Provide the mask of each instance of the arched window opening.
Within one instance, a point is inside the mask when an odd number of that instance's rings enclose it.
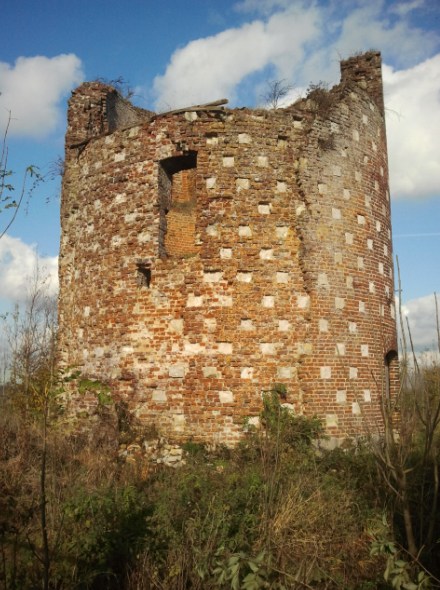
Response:
[[[159,202],[160,212],[159,235],[159,254],[161,258],[190,256],[198,252],[195,244],[196,222],[196,176],[197,152],[190,152],[186,155],[173,157],[162,160],[159,166]]]

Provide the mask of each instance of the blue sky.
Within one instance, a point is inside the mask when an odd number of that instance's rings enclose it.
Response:
[[[232,106],[259,106],[268,80],[284,79],[293,86],[291,100],[304,93],[310,82],[326,81],[333,85],[339,81],[339,60],[362,50],[380,49],[383,57],[391,179],[394,249],[400,260],[404,302],[419,346],[429,346],[433,339],[434,306],[432,293],[440,291],[440,2],[436,0],[321,0],[301,2],[297,0],[79,0],[74,3],[65,0],[3,0],[0,45],[0,131],[4,131],[9,110],[13,114],[8,135],[9,167],[15,171],[14,181],[17,186],[27,165],[35,163],[48,178],[54,162],[62,155],[67,101],[71,90],[81,82],[99,77],[111,80],[122,76],[135,91],[134,103],[155,111],[226,97]],[[27,212],[21,211],[16,222],[0,241],[0,312],[23,297],[36,260],[54,276],[52,284],[56,288],[56,260],[59,236],[59,179],[48,180],[32,196]],[[0,213],[0,233],[7,220],[5,213]]]

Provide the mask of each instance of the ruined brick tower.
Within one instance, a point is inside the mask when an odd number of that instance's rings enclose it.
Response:
[[[360,434],[368,427],[376,428],[381,420],[381,400],[396,388],[397,366],[388,172],[380,53],[370,52],[341,63],[341,83],[328,92],[319,87],[289,108],[273,110],[227,109],[216,105],[189,108],[159,115],[133,107],[112,88],[100,83],[86,83],[73,92],[69,105],[61,220],[59,343],[62,366],[77,366],[85,376],[109,383],[114,399],[123,400],[142,422],[155,425],[168,439],[233,443],[240,437],[246,419],[254,421],[261,410],[261,393],[279,383],[286,385],[288,402],[297,413],[321,416],[330,436],[337,439]]]

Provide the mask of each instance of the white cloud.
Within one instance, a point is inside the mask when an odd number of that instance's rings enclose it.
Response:
[[[305,11],[295,5],[285,11],[276,13],[266,21],[256,20],[237,28],[228,29],[214,36],[193,41],[173,54],[164,75],[156,77],[153,85],[158,98],[156,103],[158,108],[169,108],[226,97],[233,98],[237,85],[250,74],[258,72],[271,63],[276,67],[281,78],[285,77],[286,71],[291,74],[292,64],[299,63],[304,57],[304,46],[319,34],[319,11],[313,7]]]
[[[60,101],[72,87],[80,83],[83,79],[81,61],[75,54],[64,54],[51,58],[43,56],[25,57],[19,57],[13,66],[4,62],[0,62],[0,129],[5,129],[10,110],[13,119],[9,131],[11,135],[25,135],[35,137],[45,136],[55,130],[61,119]]]
[[[25,243],[20,239],[11,237],[6,234],[0,240],[0,298],[10,299],[14,302],[19,302],[24,300],[27,296],[31,285],[37,270],[47,288],[48,295],[55,295],[58,290],[58,257],[48,257],[40,256],[35,247]]]
[[[399,3],[399,2],[395,4],[390,6],[390,11],[399,15],[405,15],[409,13],[414,10],[422,8],[424,4],[424,0],[409,0],[411,1]]]
[[[424,8],[423,0],[409,0],[388,5],[382,0],[343,0],[305,4],[292,0],[243,0],[235,5],[236,10],[245,13],[259,13],[261,18],[207,38],[195,40],[174,53],[164,75],[156,77],[154,84],[159,110],[227,97],[233,102],[239,85],[250,75],[272,66],[276,72],[271,78],[284,79],[293,86],[295,97],[299,88],[305,88],[312,81],[324,80],[333,83],[339,82],[339,59],[372,47],[381,48],[385,62],[397,64],[397,69],[385,64],[383,72],[386,98],[391,187],[393,197],[418,198],[438,194],[440,178],[440,54],[431,57],[439,37],[412,25],[410,18],[413,11]],[[254,85],[255,97],[265,92],[260,78]]]
[[[393,196],[414,198],[438,195],[440,183],[440,54],[406,70],[396,71],[386,64],[383,69],[387,114],[387,131],[390,166],[391,190]]]
[[[406,317],[408,321],[415,350],[419,352],[426,350],[438,350],[437,338],[436,319],[435,298],[433,294],[405,302],[402,306],[402,312],[404,316],[404,322],[406,327]],[[409,347],[409,339],[407,344]]]

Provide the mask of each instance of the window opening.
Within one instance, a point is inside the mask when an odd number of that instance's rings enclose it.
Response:
[[[144,260],[140,260],[136,262],[137,270],[137,283],[138,287],[145,287],[149,288],[151,283],[151,278],[152,274],[151,271],[151,265],[150,261]]]
[[[386,400],[390,400],[393,395],[397,393],[398,383],[399,379],[398,370],[398,353],[394,350],[389,350],[385,356],[385,360],[384,391]]]
[[[161,258],[190,256],[197,252],[195,241],[196,217],[196,174],[197,152],[189,152],[188,154],[165,159],[160,162],[158,175],[160,219],[159,224],[159,254]]]

